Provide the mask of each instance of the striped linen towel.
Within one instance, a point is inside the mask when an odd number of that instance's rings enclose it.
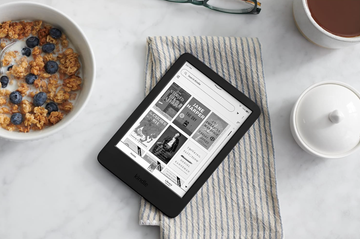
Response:
[[[153,225],[160,226],[160,234],[162,239],[221,238],[248,238],[275,239],[283,237],[282,227],[277,194],[275,173],[273,139],[271,131],[263,69],[260,43],[257,38],[224,37],[148,37],[147,42],[145,90],[146,95],[180,55],[184,53],[191,53],[224,78],[259,105],[262,112],[261,116],[238,143],[177,218],[168,218],[148,202],[142,198],[140,207],[139,218],[141,225]]]

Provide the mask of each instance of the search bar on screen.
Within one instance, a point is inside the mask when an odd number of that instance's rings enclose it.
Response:
[[[234,105],[233,105],[215,91],[210,87],[195,76],[187,70],[184,70],[180,73],[186,78],[201,90],[218,103],[226,109],[231,112],[233,112],[235,109]],[[219,97],[215,98],[212,96],[212,92],[213,93]]]

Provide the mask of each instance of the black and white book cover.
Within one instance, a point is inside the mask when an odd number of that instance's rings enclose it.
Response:
[[[163,95],[155,105],[155,109],[156,109],[165,117],[170,121],[184,105],[187,102],[191,95],[182,88],[175,83],[173,83]]]
[[[187,134],[190,136],[205,118],[209,113],[210,111],[208,108],[195,98],[192,98],[186,105],[184,108],[178,115],[175,119],[173,123]]]
[[[165,128],[167,124],[164,119],[163,119],[157,114],[154,111],[150,110],[131,133],[131,137],[141,144],[142,145],[146,147],[148,147],[152,144],[154,139],[156,139]]]
[[[181,147],[187,139],[187,138],[178,131],[173,127],[169,126],[159,138],[153,146],[151,147],[150,152],[166,164],[167,164]]]
[[[211,113],[209,116],[194,134],[193,139],[206,149],[209,149],[218,138],[228,125],[224,120],[214,113]]]

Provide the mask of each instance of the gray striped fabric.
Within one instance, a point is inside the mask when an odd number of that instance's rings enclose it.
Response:
[[[155,225],[160,226],[161,238],[181,239],[198,238],[254,238],[275,239],[283,237],[276,185],[273,142],[268,109],[260,44],[257,38],[221,37],[149,37],[147,42],[145,89],[146,95],[180,55],[186,52],[194,55],[259,105],[262,111],[261,116],[239,142],[178,217],[172,219],[165,216],[147,201],[141,199],[139,218],[141,225]]]

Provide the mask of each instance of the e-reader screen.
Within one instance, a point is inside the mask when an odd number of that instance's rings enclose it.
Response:
[[[124,135],[116,146],[118,148],[165,185],[182,198],[219,152],[250,115],[252,111],[201,72],[187,61],[184,64],[155,99]]]

